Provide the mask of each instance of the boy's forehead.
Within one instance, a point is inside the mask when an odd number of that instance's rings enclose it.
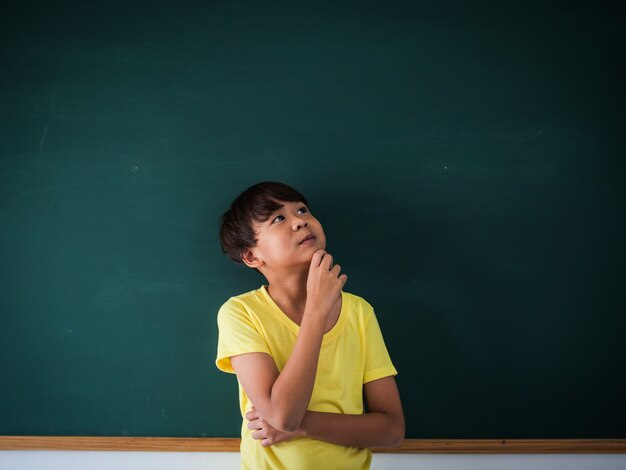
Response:
[[[298,205],[305,204],[301,201],[283,201],[275,199],[272,200],[281,206],[280,207],[278,210],[286,205]]]
[[[297,205],[301,205],[305,203],[301,201],[282,201],[277,199],[273,199],[271,200],[280,206],[271,213],[276,212],[282,209],[287,205],[293,205],[291,206]]]

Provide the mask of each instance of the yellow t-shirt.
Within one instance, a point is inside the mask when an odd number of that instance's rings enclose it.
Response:
[[[362,298],[342,291],[342,303],[340,315],[335,325],[323,338],[314,388],[308,409],[314,411],[348,414],[362,414],[364,410],[363,403],[363,383],[397,374],[386,348],[372,306]],[[222,371],[233,373],[230,357],[251,352],[265,352],[274,359],[278,369],[282,371],[293,349],[300,327],[283,313],[268,293],[267,288],[263,286],[258,289],[229,299],[220,309],[218,315],[219,337],[216,365]],[[243,418],[241,448],[242,469],[281,469],[296,470],[369,469],[372,453],[367,449],[341,446],[307,438],[300,438],[264,448],[260,443],[252,438],[244,415],[253,406],[239,383],[240,412]]]

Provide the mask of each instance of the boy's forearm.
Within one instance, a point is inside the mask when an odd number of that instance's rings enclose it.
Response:
[[[315,382],[321,345],[329,313],[337,303],[341,301],[341,291],[347,279],[345,274],[340,274],[340,266],[332,263],[333,257],[322,249],[317,249],[312,256],[306,281],[306,303],[300,325],[300,330],[291,354],[281,372],[276,376],[272,377],[271,382],[265,381],[263,385],[265,389],[261,391],[261,403],[254,403],[265,418],[277,429],[288,432],[296,431],[299,427],[308,407]],[[247,384],[254,388],[256,384]]]
[[[291,355],[273,386],[271,392],[272,416],[266,418],[277,430],[290,432],[298,429],[307,411],[315,381],[320,350],[324,332],[325,320],[317,314],[305,315],[300,326],[300,332]]]
[[[307,437],[343,446],[367,448],[382,447],[392,447],[400,444],[404,438],[404,421],[386,413],[375,412],[358,415],[353,415],[307,411],[300,427],[300,431]]]

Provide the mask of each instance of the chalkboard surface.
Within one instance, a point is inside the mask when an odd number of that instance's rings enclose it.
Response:
[[[329,249],[350,277],[345,290],[363,296],[374,306],[395,364],[411,438],[626,438],[625,252],[623,15],[607,6],[516,2],[310,2],[197,1],[123,2],[20,2],[2,16],[0,103],[0,435],[238,436],[240,426],[235,379],[215,369],[217,309],[228,297],[257,288],[265,281],[256,273],[231,263],[220,251],[217,235],[219,217],[238,193],[259,180],[281,180],[303,191],[326,230]]]

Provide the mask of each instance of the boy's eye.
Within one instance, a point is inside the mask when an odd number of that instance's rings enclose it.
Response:
[[[302,213],[306,213],[308,212],[307,208],[303,206],[296,211]],[[274,223],[281,220],[278,219],[280,218],[284,219],[284,216],[281,215],[277,215],[273,220],[272,223]]]

